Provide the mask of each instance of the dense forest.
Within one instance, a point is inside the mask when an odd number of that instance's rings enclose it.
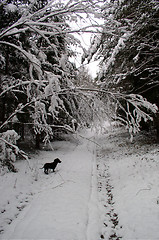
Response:
[[[158,78],[159,74],[158,56],[159,42],[159,4],[157,0],[126,0],[120,1],[114,0],[106,1],[83,1],[72,0],[68,1],[30,0],[2,0],[0,4],[0,110],[0,134],[1,162],[10,160],[14,161],[19,154],[27,159],[27,155],[23,152],[20,144],[26,143],[39,148],[41,142],[47,142],[60,137],[61,131],[74,133],[77,129],[94,125],[99,125],[105,120],[115,121],[125,126],[128,130],[132,139],[134,134],[142,130],[152,131],[159,139],[159,82]],[[99,71],[95,79],[91,78],[86,67],[92,59],[99,60]],[[77,36],[84,33],[91,33],[90,46],[87,50],[82,46]],[[81,68],[77,68],[76,64],[71,59],[77,57],[80,47],[83,52],[81,59]],[[98,23],[103,18],[103,24]]]

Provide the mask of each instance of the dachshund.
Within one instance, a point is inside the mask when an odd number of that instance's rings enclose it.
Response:
[[[48,170],[51,169],[52,169],[54,173],[56,167],[58,163],[61,163],[61,160],[58,158],[56,158],[53,162],[49,163],[45,163],[43,167],[39,169],[43,169],[44,167],[44,173],[47,174],[48,174]]]

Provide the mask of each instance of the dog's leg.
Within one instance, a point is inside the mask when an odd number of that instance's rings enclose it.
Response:
[[[45,175],[46,174],[48,174],[48,169],[46,167],[44,170]]]

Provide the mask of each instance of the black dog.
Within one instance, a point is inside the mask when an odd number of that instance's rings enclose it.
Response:
[[[43,167],[41,169],[45,168],[44,169],[44,173],[47,174],[48,174],[48,170],[51,169],[52,169],[54,173],[56,167],[58,163],[61,163],[61,160],[57,158],[52,162],[50,163],[45,163]]]

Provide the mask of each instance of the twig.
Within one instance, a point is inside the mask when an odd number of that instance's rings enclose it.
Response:
[[[12,188],[16,189],[17,179],[17,177],[14,184],[14,187]]]
[[[54,189],[63,185],[65,182],[63,182],[59,184],[54,187],[47,188],[37,192],[38,194],[48,190],[51,189],[49,190]]]
[[[64,183],[65,181],[59,172],[57,172],[61,178]]]
[[[141,191],[150,190],[151,190],[151,188],[146,188],[148,189],[141,189],[135,194],[138,195]]]
[[[96,142],[95,141],[81,135],[77,133],[79,137],[80,137],[89,141],[96,144],[96,145],[100,147],[100,145]]]

